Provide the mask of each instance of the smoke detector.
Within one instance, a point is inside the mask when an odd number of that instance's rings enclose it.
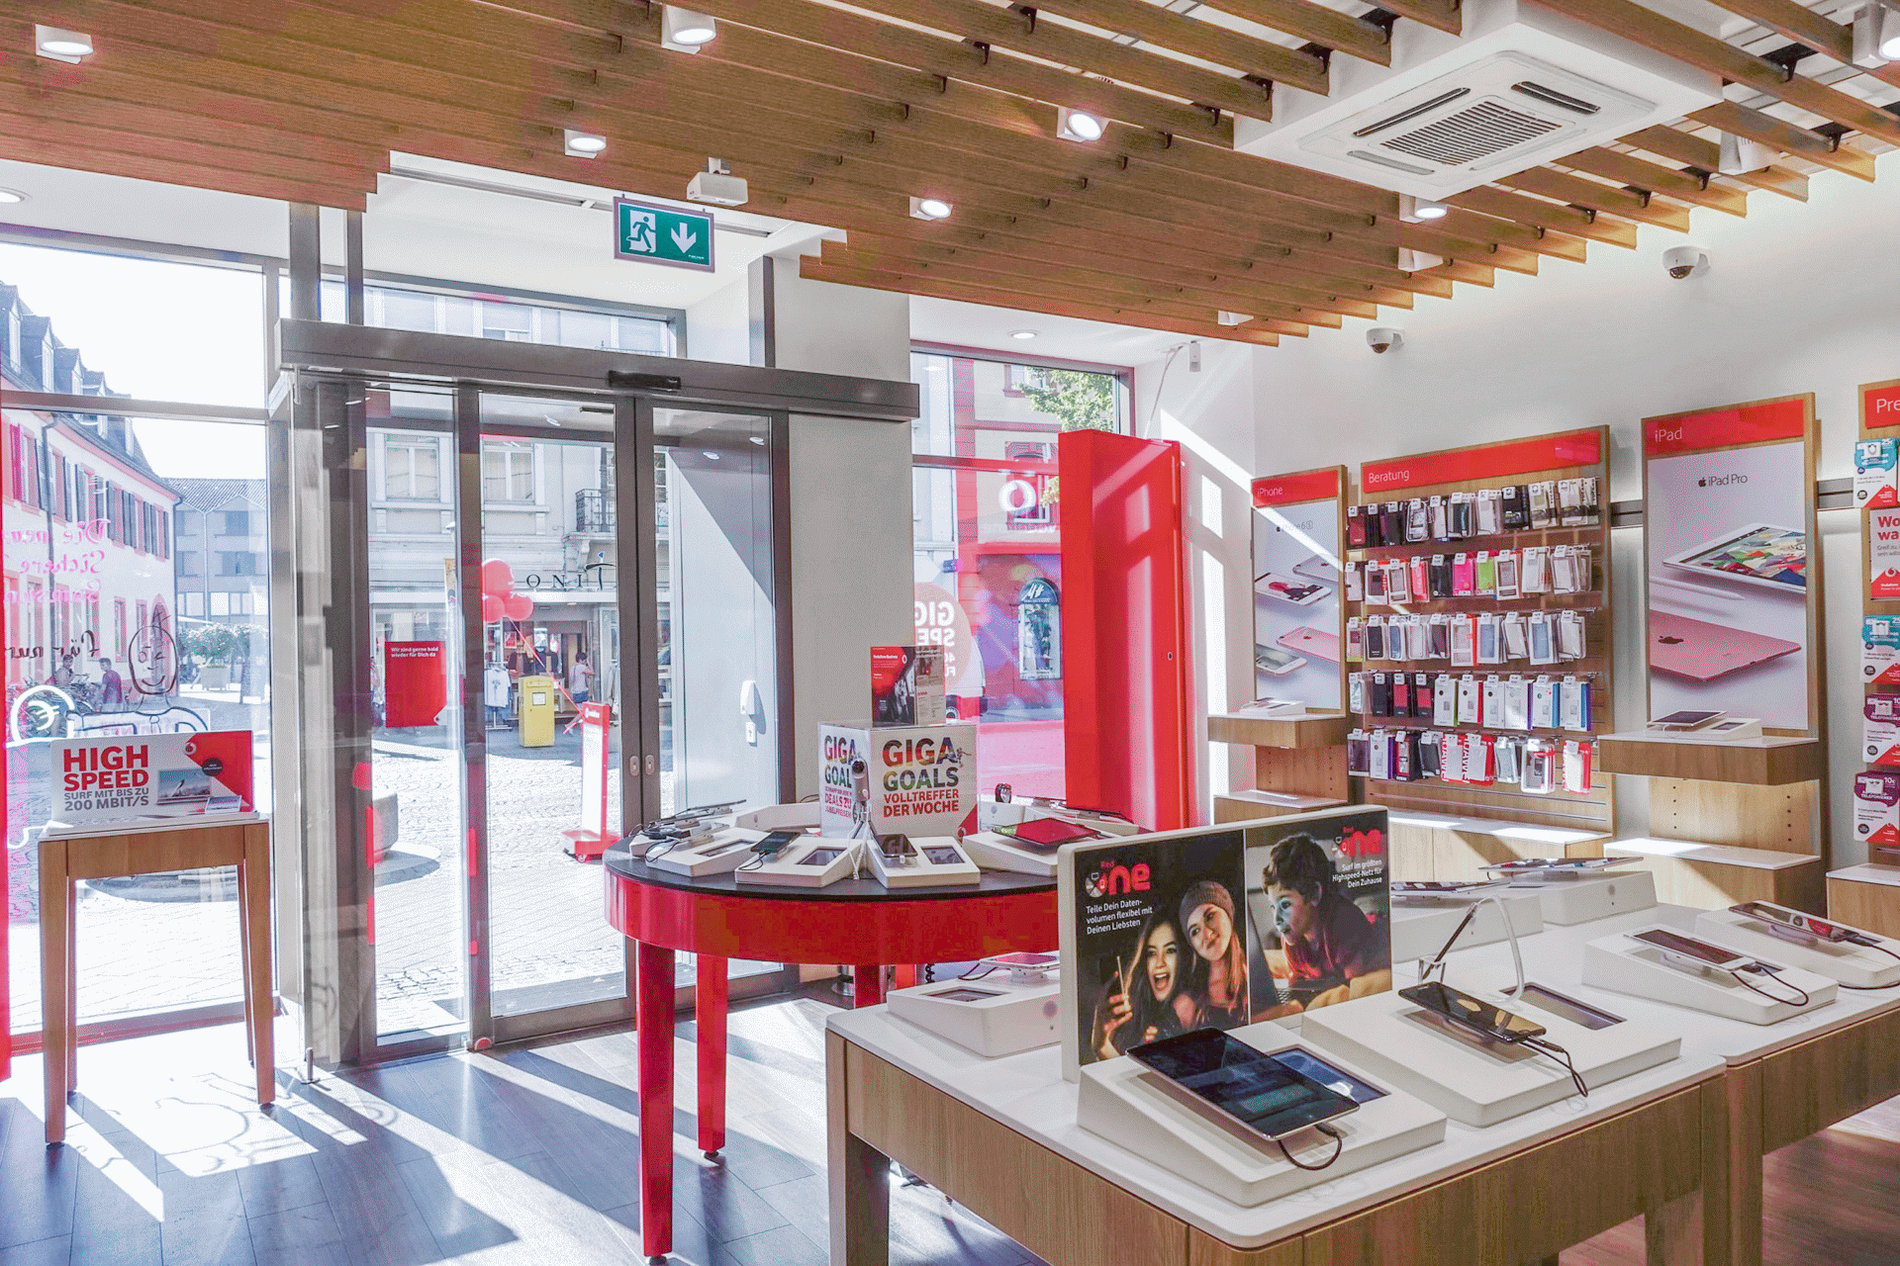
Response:
[[[1428,199],[1448,196],[1692,112],[1723,99],[1719,79],[1525,0],[1469,0],[1463,7],[1465,35],[1454,36],[1409,22],[1395,28],[1391,66],[1338,58],[1333,64],[1333,93],[1325,98],[1287,88],[1277,93],[1273,121],[1236,119],[1236,149]]]

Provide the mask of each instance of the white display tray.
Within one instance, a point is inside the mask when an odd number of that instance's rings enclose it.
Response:
[[[1315,1045],[1357,1061],[1377,1078],[1396,1085],[1466,1125],[1486,1127],[1577,1095],[1569,1074],[1557,1059],[1523,1048],[1485,1040],[1390,992],[1308,1012],[1303,1017],[1302,1030]],[[1535,1020],[1546,1028],[1548,1040],[1568,1051],[1580,1075],[1592,1090],[1677,1058],[1681,1037],[1627,1021],[1595,1031],[1501,995],[1451,983],[1480,999]]]
[[[726,848],[735,841],[742,841],[748,845],[762,838],[764,832],[720,825],[712,840],[689,849],[673,848],[652,857],[646,864],[656,869],[693,877],[730,873],[752,856],[750,847]],[[636,840],[633,856],[644,861],[644,845]]]
[[[995,1058],[1058,1042],[1059,983],[1053,978],[1027,983],[1013,982],[1000,970],[976,980],[942,981],[889,992],[885,999],[894,1015],[985,1057]],[[956,994],[985,996],[959,998]]]
[[[1545,923],[1557,926],[1571,926],[1613,916],[1654,908],[1657,904],[1654,876],[1646,869],[1601,873],[1578,878],[1513,882],[1508,887],[1515,892],[1536,892],[1541,900]]]
[[[1795,996],[1786,985],[1807,993],[1809,1000],[1805,1007],[1771,999],[1741,984],[1730,975],[1692,974],[1663,963],[1660,949],[1633,939],[1631,933],[1647,930],[1647,924],[1594,940],[1584,946],[1583,983],[1602,989],[1689,1008],[1754,1025],[1765,1025],[1822,1008],[1833,1001],[1837,992],[1836,982],[1809,972],[1787,967],[1785,954],[1768,960],[1786,968],[1773,979],[1757,981],[1759,987],[1771,993]],[[1713,936],[1707,939],[1728,949],[1737,947]]]
[[[1050,878],[1055,877],[1057,866],[1057,850],[1040,851],[1024,848],[1008,837],[992,831],[981,831],[964,836],[961,842],[967,854],[982,868]]]
[[[1316,1052],[1345,1071],[1390,1092],[1329,1124],[1344,1137],[1338,1159],[1323,1170],[1300,1169],[1283,1155],[1279,1146],[1200,1106],[1157,1074],[1126,1057],[1089,1065],[1082,1070],[1075,1118],[1082,1129],[1122,1146],[1237,1206],[1256,1206],[1439,1143],[1445,1137],[1446,1117],[1391,1084],[1328,1052]],[[1234,1030],[1236,1037],[1268,1053],[1300,1044],[1293,1033],[1269,1022]],[[1309,1129],[1287,1140],[1292,1153],[1308,1165],[1320,1163],[1335,1149],[1334,1141]]]
[[[740,884],[813,888],[824,887],[854,874],[857,868],[860,844],[849,841],[814,837],[808,841],[791,845],[775,859],[755,869],[734,869],[733,876]],[[838,855],[822,866],[807,864],[804,860],[820,850],[834,850]]]
[[[1878,989],[1900,984],[1900,943],[1874,938],[1893,952],[1843,943],[1815,942],[1807,945],[1774,934],[1757,921],[1725,910],[1701,912],[1697,920],[1697,936],[1778,965],[1789,966],[1859,988]]]
[[[820,822],[820,805],[815,801],[765,806],[738,814],[732,820],[733,824],[741,828],[763,832],[787,829],[817,829]]]
[[[1542,901],[1538,892],[1515,890],[1500,885],[1483,890],[1482,894],[1459,894],[1449,899],[1436,896],[1431,903],[1393,902],[1391,915],[1392,959],[1395,963],[1431,958],[1443,947],[1473,905],[1478,907],[1470,925],[1464,929],[1454,948],[1478,946],[1507,940],[1505,920],[1497,905],[1480,897],[1493,897],[1508,908],[1512,927],[1520,939],[1543,931],[1544,923]]]
[[[904,862],[887,861],[875,843],[865,842],[862,851],[866,870],[887,889],[899,889],[977,885],[981,880],[981,871],[954,839],[948,836],[912,837],[911,842],[917,851],[915,856]],[[925,851],[947,850],[956,855],[956,862],[932,862]]]

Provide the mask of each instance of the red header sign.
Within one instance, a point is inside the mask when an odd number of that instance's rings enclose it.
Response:
[[[1254,479],[1251,485],[1253,506],[1258,507],[1297,504],[1340,497],[1342,492],[1343,468],[1331,467],[1312,471]]]
[[[1645,457],[1804,438],[1806,432],[1810,397],[1799,396],[1756,404],[1644,419],[1643,442]]]
[[[1601,431],[1593,429],[1465,449],[1446,451],[1365,464],[1361,468],[1361,494],[1368,500],[1378,499],[1383,494],[1422,486],[1505,477],[1564,468],[1595,465],[1603,460]]]
[[[1870,430],[1900,426],[1900,379],[1888,382],[1871,384],[1861,387],[1862,418],[1863,426]]]

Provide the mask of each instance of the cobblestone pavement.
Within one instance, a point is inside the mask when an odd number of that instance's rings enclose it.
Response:
[[[578,824],[581,780],[579,733],[559,734],[553,748],[523,749],[511,729],[492,731],[488,769],[490,929],[494,993],[512,996],[516,1009],[534,1009],[534,992],[553,985],[562,1002],[621,991],[622,941],[603,921],[601,868],[566,857],[561,830]],[[374,739],[373,772],[376,794],[396,796],[399,832],[376,893],[375,924],[381,1028],[459,1025],[468,945],[462,913],[461,789],[456,755],[442,742],[417,741],[422,731],[392,731]],[[79,912],[80,1015],[87,1018],[238,1000],[239,967],[236,907],[226,884],[206,883],[203,900],[146,901],[83,887]],[[8,931],[11,945],[12,1021],[16,1032],[39,1024],[37,862],[28,823],[43,822],[49,808],[46,774],[27,778],[26,765],[38,752],[10,749]],[[264,744],[264,717],[215,698],[187,698],[215,727],[255,725]],[[609,778],[609,822],[618,821],[618,780]]]

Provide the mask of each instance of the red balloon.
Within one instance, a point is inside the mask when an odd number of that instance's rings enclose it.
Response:
[[[505,560],[491,559],[482,563],[482,588],[484,593],[505,597],[513,587],[513,578],[511,566]]]
[[[530,595],[519,593],[511,593],[502,600],[502,609],[508,619],[519,622],[529,619],[534,609],[534,601]]]
[[[492,594],[484,593],[481,599],[481,617],[484,624],[498,623],[504,616],[504,603],[502,598]]]

